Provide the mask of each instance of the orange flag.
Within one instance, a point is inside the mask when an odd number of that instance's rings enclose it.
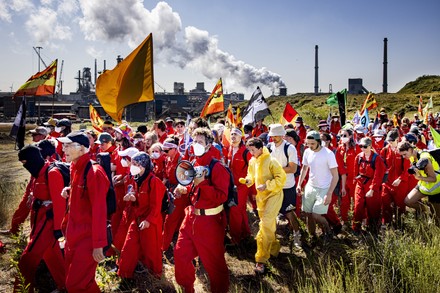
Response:
[[[222,79],[220,78],[213,90],[206,103],[202,111],[201,112],[200,117],[204,118],[208,115],[215,113],[224,111],[224,101],[222,85]]]
[[[34,96],[38,96],[53,95],[55,92],[56,79],[57,71],[57,59],[50,64],[46,69],[42,71],[37,73],[29,78],[26,83],[21,86],[14,95],[14,97],[19,96],[25,96],[25,95],[29,96],[33,95]]]
[[[377,102],[373,94],[370,92],[367,96],[364,102],[360,111],[361,115],[365,109],[369,109],[367,110],[370,111],[378,106]]]
[[[287,102],[282,116],[280,118],[280,124],[285,125],[283,124],[291,123],[299,116],[298,112]]]
[[[124,108],[128,105],[136,103],[150,101],[154,100],[153,51],[153,44],[152,33],[133,51],[112,70],[107,70],[99,76],[96,86],[96,94],[102,106],[108,115],[118,122],[121,122]]]
[[[232,103],[230,102],[228,107],[227,114],[227,122],[228,122],[230,127],[233,127],[231,126],[235,125],[234,116],[232,108]]]
[[[101,117],[97,111],[93,106],[92,104],[89,104],[89,108],[90,118],[92,125],[92,126],[96,131],[101,132],[102,132],[102,126],[104,123],[103,119]]]
[[[236,114],[235,123],[235,127],[242,129],[243,132],[243,126],[241,113],[241,109],[238,107],[237,106]]]

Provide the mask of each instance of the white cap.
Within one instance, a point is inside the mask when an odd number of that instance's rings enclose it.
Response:
[[[270,126],[270,130],[268,134],[268,136],[284,136],[286,134],[286,130],[284,129],[283,125],[279,124],[271,124]]]
[[[122,151],[118,151],[118,155],[122,157],[123,157],[127,156],[131,158],[140,151],[136,148],[134,147],[130,147]]]

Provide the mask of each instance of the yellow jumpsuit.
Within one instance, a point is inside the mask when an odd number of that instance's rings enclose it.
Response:
[[[257,191],[256,200],[259,217],[260,217],[259,230],[256,237],[257,245],[257,250],[255,257],[257,263],[266,263],[270,255],[277,256],[280,249],[280,244],[275,235],[276,229],[276,218],[280,210],[283,200],[283,189],[286,179],[286,174],[278,161],[271,157],[267,148],[263,146],[263,153],[257,158],[253,157],[249,162],[247,178],[250,182],[248,187],[255,183],[256,188],[262,184],[266,184],[266,189],[263,191]]]

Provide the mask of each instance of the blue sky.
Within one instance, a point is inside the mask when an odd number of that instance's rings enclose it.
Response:
[[[174,81],[185,82],[185,90],[193,89],[197,82],[205,82],[205,89],[211,91],[220,76],[223,80],[225,92],[243,92],[248,99],[256,87],[260,86],[265,96],[278,91],[278,87],[284,84],[288,89],[288,94],[300,92],[314,92],[314,46],[319,45],[319,86],[322,92],[327,92],[330,83],[335,91],[348,87],[348,78],[363,78],[363,84],[369,91],[382,92],[383,38],[388,37],[388,92],[396,92],[407,83],[422,75],[440,74],[440,1],[375,0],[369,1],[344,0],[338,1],[319,0],[313,1],[282,0],[266,1],[231,1],[174,0],[165,2],[128,0],[117,1],[111,0],[2,0],[0,4],[0,33],[2,37],[1,56],[0,91],[15,90],[38,70],[38,60],[32,46],[42,46],[41,54],[47,65],[55,58],[64,61],[63,75],[64,93],[77,90],[76,76],[78,71],[84,67],[94,68],[94,59],[98,58],[98,70],[102,70],[103,60],[107,60],[107,70],[115,67],[117,55],[127,56],[150,32],[153,32],[155,81],[168,91],[172,91]],[[157,85],[155,91],[163,91]]]

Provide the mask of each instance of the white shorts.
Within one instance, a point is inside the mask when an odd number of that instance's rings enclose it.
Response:
[[[327,214],[328,209],[330,205],[324,205],[324,198],[327,193],[329,188],[319,188],[313,187],[308,184],[306,184],[304,192],[304,196],[302,202],[302,210],[307,213],[323,214]]]

